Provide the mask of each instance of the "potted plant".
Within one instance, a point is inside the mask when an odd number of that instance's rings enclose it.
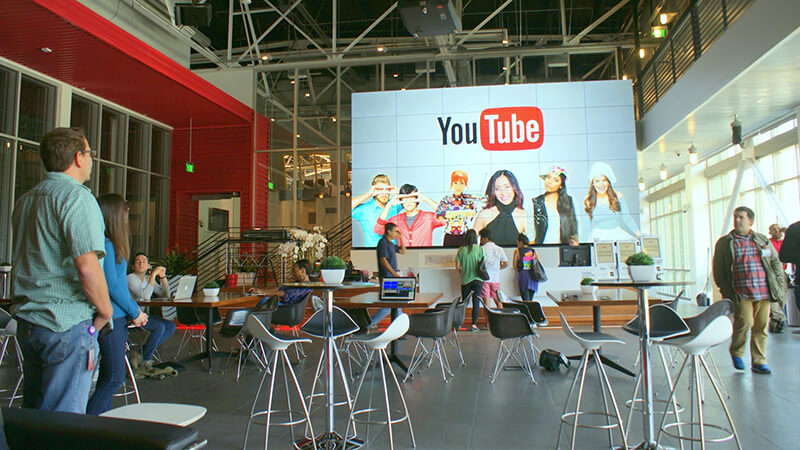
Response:
[[[216,282],[212,281],[205,284],[203,288],[203,292],[204,296],[209,297],[215,297],[219,295],[220,289],[220,285]]]
[[[346,263],[341,258],[334,256],[330,256],[321,261],[320,270],[323,282],[327,284],[341,284],[344,278],[346,270]]]
[[[580,285],[581,290],[582,294],[589,295],[595,294],[596,287],[591,285],[595,280],[590,277],[586,277],[581,280]]]
[[[631,280],[635,282],[647,282],[652,281],[655,275],[655,268],[653,260],[649,255],[643,252],[639,252],[628,257],[625,262],[628,267],[628,270]]]

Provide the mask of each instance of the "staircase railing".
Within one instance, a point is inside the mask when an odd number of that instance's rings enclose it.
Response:
[[[350,259],[350,252],[352,245],[352,222],[350,217],[348,217],[336,225],[326,232],[326,237],[328,241],[326,248],[326,252],[327,256],[337,256],[347,261]]]
[[[713,44],[727,29],[734,22],[744,13],[755,0],[694,0],[671,29],[668,35],[634,82],[636,118],[640,119],[648,112],[700,57],[710,49]]]

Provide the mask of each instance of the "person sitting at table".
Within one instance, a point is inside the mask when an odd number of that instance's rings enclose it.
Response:
[[[148,301],[154,296],[158,298],[170,298],[169,286],[166,279],[166,270],[163,266],[151,267],[148,257],[144,252],[140,252],[135,255],[133,262],[133,272],[127,275],[128,288],[132,297],[138,301]],[[139,354],[133,350],[131,354],[131,364],[136,372],[141,372],[147,375],[152,371],[153,361],[153,356],[157,348],[167,340],[176,330],[175,322],[158,317],[150,316],[148,321],[142,328],[150,333],[142,348],[141,363],[139,363]]]
[[[87,414],[98,415],[110,409],[112,405],[112,396],[123,385],[125,374],[125,355],[129,320],[135,326],[143,326],[148,322],[148,316],[139,310],[136,302],[126,288],[127,284],[126,279],[127,259],[130,249],[129,239],[128,208],[122,196],[115,194],[105,194],[97,198],[105,223],[105,257],[103,261],[103,268],[113,309],[113,330],[109,333],[101,333],[98,340],[100,357],[99,373],[94,394],[90,397],[87,406]]]
[[[312,288],[280,286],[279,290],[284,293],[278,305],[290,305],[295,304],[301,301],[309,294],[313,292]],[[310,282],[309,274],[311,265],[307,259],[302,259],[295,262],[292,267],[293,281],[299,283]],[[312,296],[312,307],[316,310],[322,308],[322,303],[320,299]],[[251,288],[249,292],[261,295],[265,295],[267,293],[256,288]]]

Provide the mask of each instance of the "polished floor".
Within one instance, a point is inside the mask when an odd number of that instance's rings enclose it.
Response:
[[[420,376],[402,385],[411,412],[417,449],[476,449],[556,448],[559,418],[574,370],[549,373],[537,368],[535,385],[519,371],[504,371],[493,385],[489,383],[488,375],[494,362],[498,342],[486,331],[460,333],[467,367],[453,363],[454,380],[443,384],[437,365],[433,365]],[[790,328],[785,334],[770,335],[768,356],[773,375],[758,375],[748,371],[733,371],[725,343],[713,352],[730,397],[728,401],[743,448],[760,450],[800,448],[800,431],[792,405],[800,405],[800,359],[796,357],[800,344],[800,335],[793,335]],[[208,374],[204,363],[192,362],[179,376],[163,380],[141,380],[139,384],[143,401],[174,402],[203,405],[209,409],[207,415],[194,425],[213,449],[241,448],[252,400],[261,376],[258,370],[249,364],[239,382],[235,381],[235,365],[226,365],[224,360],[215,359],[215,370]],[[604,353],[625,366],[632,367],[636,356],[636,341],[618,328],[604,329],[626,341],[625,345],[608,346]],[[315,343],[307,346],[308,358],[294,366],[304,390],[310,387],[321,345]],[[541,332],[544,346],[569,354],[578,353],[578,346],[566,338],[560,329],[548,329]],[[633,391],[633,379],[610,369],[609,374],[624,417],[628,410],[622,405]],[[607,432],[600,430],[579,430],[577,449],[609,448]],[[371,426],[368,435],[363,425],[358,431],[367,441],[367,448],[389,448],[386,427]],[[710,386],[706,384],[706,422],[724,423],[724,417]],[[601,405],[596,371],[589,371],[584,405]],[[291,437],[286,427],[272,427],[268,443],[273,448],[290,448]],[[411,441],[406,424],[394,425],[395,448],[411,448]],[[253,425],[247,444],[248,449],[264,447],[264,426]],[[634,414],[630,429],[629,445],[633,446],[642,440],[642,416]],[[15,371],[11,359],[6,359],[0,371],[0,380],[8,385]],[[311,417],[318,433],[324,425],[323,411],[315,406]],[[344,430],[347,411],[336,408],[336,430]],[[161,351],[164,356],[173,356],[179,339],[174,336]],[[408,338],[401,343],[401,354],[408,358],[414,342]],[[663,399],[663,373],[659,365],[654,373]],[[684,383],[679,396],[681,403],[688,405],[688,391]],[[568,448],[568,437],[565,427],[560,448]],[[709,448],[736,448],[729,441]],[[677,447],[677,443],[668,439],[664,443],[668,447]],[[296,438],[303,434],[303,427],[295,427]],[[218,341],[221,348],[228,348],[230,341]],[[450,360],[455,362],[453,350],[449,348]],[[615,435],[614,445],[622,442]]]

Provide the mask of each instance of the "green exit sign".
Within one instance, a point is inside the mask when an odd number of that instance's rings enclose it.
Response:
[[[268,181],[268,189],[270,190],[274,190],[274,183],[270,181]]]
[[[193,173],[194,171],[194,164],[191,162],[186,162],[185,165],[185,169],[187,173]]]
[[[667,27],[665,26],[653,26],[651,30],[652,36],[655,38],[662,38],[666,37],[667,33]]]

